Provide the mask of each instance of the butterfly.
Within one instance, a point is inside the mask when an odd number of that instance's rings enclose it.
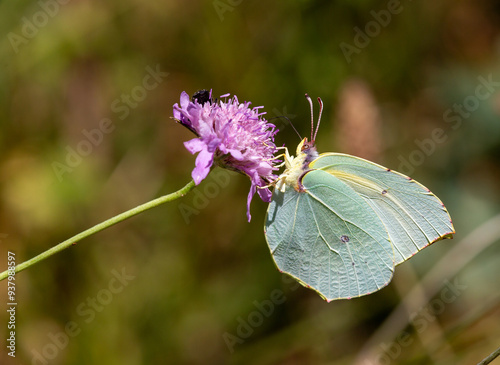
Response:
[[[285,149],[284,158],[285,170],[276,180],[272,198],[265,219],[265,236],[275,263],[280,272],[290,275],[304,286],[314,290],[325,300],[348,299],[372,293],[386,286],[391,281],[395,266],[403,262],[425,247],[441,239],[452,238],[455,232],[450,215],[441,200],[422,184],[402,174],[364,159],[341,153],[318,153],[314,142],[317,134],[323,108],[322,100],[318,98],[320,113],[314,137],[311,130],[311,140],[303,139],[298,146],[295,158]],[[311,108],[311,123],[313,126],[313,107],[311,98],[306,94]]]

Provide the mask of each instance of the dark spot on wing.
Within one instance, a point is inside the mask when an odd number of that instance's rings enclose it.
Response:
[[[387,190],[384,189],[381,193],[383,195],[387,194]]]
[[[340,238],[340,240],[344,243],[346,243],[350,241],[349,237],[345,235],[342,235]]]

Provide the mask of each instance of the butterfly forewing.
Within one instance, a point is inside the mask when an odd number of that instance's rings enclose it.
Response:
[[[396,265],[401,263],[423,248],[438,240],[450,237],[455,232],[449,214],[441,201],[424,186],[408,177],[366,160],[348,155],[331,153],[324,153],[311,163],[310,168],[318,169],[334,176],[353,189],[371,208],[383,223],[394,247]]]
[[[302,179],[303,191],[299,192],[289,185],[283,193],[276,188],[266,218],[266,238],[277,267],[282,271],[298,279],[303,285],[311,287],[328,300],[356,297],[379,290],[391,280],[394,266],[394,252],[384,225],[370,205],[347,184],[326,171],[317,170],[306,173]]]

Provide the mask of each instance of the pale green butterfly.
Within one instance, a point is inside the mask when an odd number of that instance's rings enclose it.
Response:
[[[377,291],[387,285],[392,278],[394,267],[406,260],[425,247],[443,238],[452,238],[455,232],[450,216],[442,202],[424,186],[409,177],[364,159],[340,153],[328,153],[318,154],[314,142],[318,129],[323,106],[319,97],[320,113],[314,137],[311,129],[311,143],[305,137],[298,146],[296,157],[290,156],[286,148],[284,155],[285,170],[276,181],[272,199],[265,220],[265,236],[275,263],[280,271],[293,277],[303,285],[314,290],[327,301],[357,297]],[[311,107],[311,123],[313,124],[312,100],[306,95]]]

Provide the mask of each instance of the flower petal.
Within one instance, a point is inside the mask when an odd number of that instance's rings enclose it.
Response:
[[[181,93],[180,100],[180,104],[182,109],[187,109],[188,106],[190,102],[190,98],[188,94],[184,91]]]
[[[265,202],[270,202],[272,197],[272,193],[269,188],[264,188],[266,189],[258,189],[258,193],[261,199]]]
[[[209,152],[204,148],[199,154],[196,159],[195,165],[196,165],[192,172],[192,177],[196,185],[199,185],[200,182],[207,177],[208,174],[213,163],[213,153]]]
[[[247,199],[247,218],[249,223],[251,221],[250,206],[253,196],[255,193],[257,189],[256,190],[256,186],[252,181],[249,193]]]
[[[194,154],[201,151],[205,148],[206,148],[206,143],[200,138],[194,138],[194,139],[184,142],[184,145],[187,150],[192,154]]]
[[[240,151],[233,149],[228,149],[227,152],[231,154],[231,156],[235,158],[235,159],[239,161],[243,161],[244,160],[244,156],[243,155]]]
[[[179,107],[177,103],[175,105],[174,103],[173,110],[173,115],[174,119],[179,120],[180,122],[181,118],[181,113],[178,109]]]
[[[219,146],[221,143],[221,139],[217,138],[212,138],[207,144],[207,150],[211,152],[215,152],[215,151]]]

